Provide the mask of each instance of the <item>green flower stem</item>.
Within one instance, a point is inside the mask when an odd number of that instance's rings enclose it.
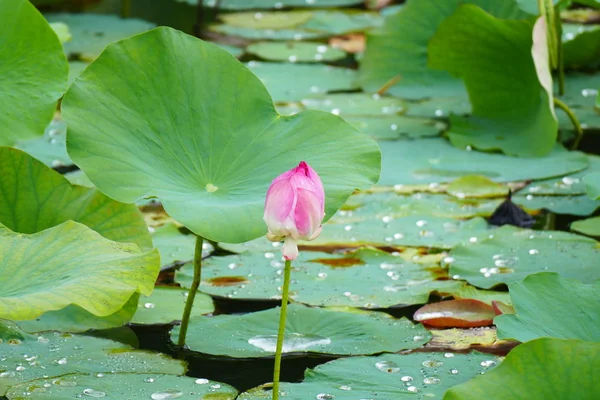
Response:
[[[189,321],[195,297],[199,287],[201,280],[202,252],[203,243],[204,239],[200,236],[196,236],[196,240],[193,266],[194,264],[194,274],[192,284],[187,299],[182,319],[178,341],[178,346],[184,346],[186,338]]]
[[[582,139],[583,135],[583,131],[579,122],[577,118],[570,108],[563,102],[555,97],[554,98],[554,105],[559,108],[563,110],[567,115],[571,121],[575,129],[576,137],[571,148],[573,150],[577,149]]]
[[[131,11],[131,0],[121,0],[121,16],[122,18],[126,18],[130,17]]]
[[[276,348],[273,381],[273,392],[272,400],[279,400],[279,395],[280,372],[281,366],[282,350],[285,330],[287,309],[289,294],[289,290],[291,270],[291,260],[285,260],[284,277],[282,299],[278,332]]]

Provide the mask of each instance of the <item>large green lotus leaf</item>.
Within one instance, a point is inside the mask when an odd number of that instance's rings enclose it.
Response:
[[[427,66],[428,57],[427,45],[438,29],[439,25],[455,11],[465,0],[409,0],[401,11],[386,18],[383,28],[370,32],[367,36],[367,49],[360,63],[360,72],[359,77],[361,85],[364,89],[373,92],[378,90],[397,75],[401,76],[400,82],[389,89],[389,93],[396,96],[415,99],[440,96],[454,96],[465,97],[464,85],[445,71],[430,70]],[[468,2],[478,5],[495,17],[511,19],[528,17],[512,0],[501,1],[495,0],[472,0]],[[479,21],[471,21],[474,25]],[[486,76],[486,82],[490,81]]]
[[[0,146],[0,174],[3,178],[0,182],[0,223],[15,232],[28,233],[35,233],[71,220],[84,224],[109,239],[119,242],[134,243],[141,248],[152,248],[151,239],[140,211],[133,205],[120,203],[93,189],[75,186],[58,173],[22,151]]]
[[[578,339],[593,342],[600,342],[600,281],[593,284],[584,284],[575,280],[565,279],[555,273],[540,273],[526,277],[523,281],[509,284],[510,297],[517,314],[503,314],[494,319],[499,339],[513,339],[524,342],[543,337],[548,337],[564,339]]]
[[[59,331],[64,332],[84,332],[92,329],[97,330],[114,328],[122,326],[131,320],[138,307],[138,299],[141,297],[137,291],[130,298],[123,307],[114,313],[107,316],[99,317],[76,305],[70,305],[60,310],[47,312],[35,319],[16,322],[23,331],[27,332]]]
[[[296,27],[311,19],[313,14],[309,11],[297,11],[267,12],[246,12],[222,14],[218,17],[227,24],[232,26],[245,28],[260,29],[279,29]]]
[[[570,229],[577,232],[590,236],[595,236],[600,237],[600,216],[594,217],[582,220],[576,221],[571,224]]]
[[[144,254],[135,244],[114,242],[107,239],[83,225],[72,221],[68,221],[59,225],[34,234],[24,234],[16,233],[0,225],[0,281],[11,283],[0,287],[0,318],[19,320],[33,319],[46,312],[62,309],[72,304],[76,305],[97,316],[108,316],[120,310],[136,291],[149,295],[152,292],[159,268],[159,255],[155,249]]]
[[[274,29],[259,29],[239,27],[223,24],[216,24],[208,26],[208,29],[214,32],[228,36],[236,36],[247,39],[256,40],[284,40],[288,41],[293,40],[297,41],[302,40],[307,40],[327,37],[329,35],[326,32],[310,31],[300,28]]]
[[[170,265],[177,262],[184,262],[192,260],[194,256],[196,239],[194,235],[190,234],[184,234],[171,222],[167,222],[166,224],[153,230],[152,235],[153,247],[159,250],[161,257],[161,265]],[[213,249],[211,245],[205,242],[203,246],[202,256],[205,257],[209,255]]]
[[[561,176],[584,169],[588,166],[587,156],[583,153],[566,151],[564,147],[557,145],[551,153],[542,158],[511,157],[506,155],[472,151],[465,151],[454,147],[442,138],[428,138],[418,140],[389,142],[381,143],[383,161],[380,185],[437,183],[448,182],[465,175],[482,175],[499,182],[506,182],[533,179],[541,179],[556,176]]]
[[[111,45],[73,84],[63,100],[63,116],[69,127],[68,152],[100,190],[122,202],[133,202],[143,197],[155,196],[160,199],[167,213],[197,234],[214,241],[241,242],[261,236],[267,230],[262,220],[265,194],[273,178],[305,159],[320,175],[326,190],[326,213],[332,216],[355,188],[368,188],[378,179],[380,156],[376,143],[337,117],[311,110],[288,118],[278,115],[267,92],[258,79],[232,56],[215,46],[169,28],[158,28]],[[161,102],[157,107],[156,98],[181,100]],[[114,75],[115,68],[124,73]]]
[[[520,345],[511,351],[503,362],[492,371],[450,389],[444,396],[444,400],[478,400],[482,399],[495,400],[532,400],[565,399],[594,400],[600,397],[600,382],[595,375],[600,367],[600,343],[593,343],[576,340],[567,340],[543,338]]]
[[[596,99],[600,85],[600,74],[569,73],[565,77],[565,95],[561,98],[571,109],[578,119],[583,129],[600,129],[600,109],[596,103]],[[572,124],[564,112],[558,112],[561,130],[572,130]]]
[[[342,11],[340,10],[329,10],[325,11],[317,11],[313,12],[312,18],[300,26],[303,28],[312,31],[326,32],[330,35],[339,35],[351,32],[362,32],[376,27],[380,27],[383,23],[383,19],[377,12],[366,12],[355,10]]]
[[[467,381],[480,374],[488,371],[500,361],[497,357],[474,352],[469,354],[438,353],[387,354],[375,357],[353,357],[335,360],[318,366],[313,370],[307,369],[303,383],[283,383],[279,390],[286,393],[285,398],[289,400],[320,399],[352,400],[377,398],[386,399],[404,399],[441,397],[448,388]],[[259,387],[242,394],[237,398],[241,400],[270,399],[272,392]]]
[[[303,353],[345,355],[365,355],[383,352],[393,352],[420,347],[428,341],[431,335],[420,324],[416,325],[406,319],[394,319],[385,314],[375,312],[358,314],[325,309],[307,307],[297,304],[290,304],[287,313],[286,330],[283,347],[283,353]],[[275,350],[280,309],[274,308],[263,311],[241,315],[219,315],[211,318],[203,317],[191,317],[187,339],[187,344],[191,350],[205,354],[218,355],[241,358],[265,357],[274,355]],[[179,333],[179,327],[175,327],[171,334],[172,340],[176,341]]]
[[[492,237],[466,245],[460,245],[452,249],[450,256],[454,259],[450,264],[449,273],[453,276],[457,275],[475,286],[483,288],[490,288],[501,283],[509,283],[521,280],[529,275],[546,271],[560,273],[563,277],[578,279],[583,282],[592,282],[600,278],[600,266],[597,262],[600,256],[600,247],[595,240],[583,236],[557,231],[535,231],[507,226],[500,228],[494,232]]]
[[[286,7],[312,7],[321,7],[328,7],[347,6],[359,4],[363,1],[359,0],[223,0],[219,1],[215,0],[203,0],[203,4],[209,7],[213,7],[217,6],[221,9],[229,9],[233,10],[246,9],[278,9]],[[186,2],[193,6],[197,6],[197,0],[175,0],[181,2]]]
[[[582,195],[586,193],[585,184],[582,179],[588,174],[594,172],[600,172],[600,157],[595,155],[588,154],[589,167],[574,173],[570,173],[563,176],[555,177],[542,180],[536,180],[532,182],[526,187],[519,191],[519,195]]]
[[[88,62],[97,58],[107,45],[115,41],[146,31],[155,27],[155,24],[135,18],[122,18],[112,15],[88,14],[84,13],[72,14],[66,13],[54,13],[45,15],[48,22],[61,22],[67,24],[74,38],[63,45],[65,53],[71,58],[77,58]]]
[[[522,206],[527,210],[536,210],[545,209],[557,214],[567,214],[581,216],[587,216],[592,214],[600,205],[600,201],[590,199],[587,195],[564,196],[538,196],[528,195],[524,196],[520,195],[512,198],[513,202]]]
[[[291,289],[293,301],[318,306],[346,306],[368,308],[378,308],[426,303],[431,292],[436,291],[446,293],[457,290],[464,284],[449,280],[435,280],[441,275],[439,268],[433,267],[429,268],[405,261],[401,257],[373,249],[362,249],[345,254],[333,256],[327,253],[303,251],[293,265]],[[223,257],[210,257],[203,265],[203,281],[199,290],[208,294],[239,299],[275,299],[281,296],[280,287],[282,283],[283,264],[280,253],[272,251],[262,252],[256,251]],[[190,263],[176,273],[176,281],[183,287],[190,287],[193,275],[193,268]]]
[[[546,155],[554,148],[556,140],[558,125],[549,94],[543,86],[545,77],[539,76],[532,55],[532,22],[525,20],[520,21],[498,19],[474,5],[467,4],[462,6],[451,16],[442,22],[428,46],[429,67],[447,71],[464,80],[473,109],[473,114],[468,117],[452,116],[449,134],[450,141],[458,147],[464,148],[468,145],[485,150],[500,150],[509,155],[532,157]],[[549,69],[546,74],[551,78]]]
[[[26,0],[0,0],[0,14],[5,22],[0,29],[0,86],[2,90],[0,94],[0,107],[2,111],[0,118],[0,145],[12,145],[18,141],[40,136],[52,118],[58,100],[67,88],[68,63],[62,51],[61,45],[54,31],[30,2]]]
[[[371,219],[345,224],[327,224],[318,238],[304,245],[309,246],[354,247],[361,245],[369,245],[381,247],[392,246],[404,246],[427,247],[449,249],[462,242],[475,241],[479,238],[487,237],[490,233],[487,228],[487,222],[481,218],[475,218],[466,221],[462,221],[452,218],[439,217],[426,214],[417,214],[396,218]]]
[[[261,82],[265,85],[274,101],[279,102],[300,100],[311,95],[320,94],[335,90],[346,90],[357,89],[354,81],[356,72],[354,70],[324,65],[305,64],[274,63],[250,61],[247,65],[253,73],[260,78]],[[292,75],[294,79],[289,79]]]
[[[156,287],[150,296],[140,296],[137,306],[137,310],[131,322],[138,324],[167,324],[181,319],[189,290],[183,290],[178,288],[166,287]],[[194,302],[191,316],[198,316],[214,312],[214,306],[211,297],[201,293],[197,293]]]
[[[302,99],[301,103],[308,109],[314,109],[327,112],[344,117],[351,116],[368,116],[395,115],[404,112],[406,108],[405,104],[402,100],[390,97],[383,97],[375,94],[371,96],[363,93],[339,93],[318,96],[313,96],[309,98]]]
[[[183,399],[194,400],[199,399],[232,400],[237,397],[238,391],[232,386],[202,378],[198,379],[192,377],[153,373],[120,373],[116,374],[106,374],[100,379],[96,376],[88,374],[73,374],[62,376],[57,384],[53,378],[41,379],[15,386],[7,392],[7,400],[19,400],[24,393],[31,393],[30,398],[45,400],[67,399],[80,397],[127,399],[137,398],[142,399]]]
[[[399,115],[393,115],[391,116],[344,116],[343,118],[364,133],[378,140],[415,139],[426,137],[439,136],[446,128],[446,123],[429,118],[410,117]]]
[[[275,42],[265,41],[254,43],[247,47],[246,51],[266,60],[278,61],[309,62],[329,62],[338,60],[346,57],[346,53],[342,50],[317,42]]]
[[[61,119],[53,119],[45,130],[43,136],[22,141],[17,142],[14,147],[24,151],[42,162],[46,165],[54,168],[64,166],[72,165],[73,163],[67,153],[66,146],[66,124]]]
[[[588,174],[584,177],[584,181],[587,193],[590,198],[594,200],[600,200],[600,172],[595,172]]]
[[[6,391],[14,385],[26,383],[36,379],[47,378],[51,379],[53,385],[68,384],[69,380],[62,376],[66,374],[77,373],[88,374],[99,381],[112,373],[151,373],[184,374],[186,370],[185,362],[172,359],[161,354],[134,350],[129,346],[106,339],[55,332],[42,333],[34,336],[22,333],[15,327],[0,321],[0,365],[0,395],[5,395]]]

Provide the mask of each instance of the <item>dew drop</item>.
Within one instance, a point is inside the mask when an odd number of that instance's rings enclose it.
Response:
[[[486,368],[496,365],[496,361],[491,360],[481,361],[480,365]]]
[[[332,109],[330,112],[332,113],[330,114],[339,115],[341,111],[339,110],[341,109],[334,108],[336,109]]]
[[[413,380],[413,377],[409,376],[403,376],[400,378],[402,382],[409,382]]]
[[[442,117],[444,114],[443,110],[439,109],[436,109],[434,114],[438,117]]]
[[[18,372],[21,372],[25,370],[26,368],[24,366],[20,365],[21,366],[18,366],[14,369]]]
[[[420,391],[419,390],[417,387],[413,386],[409,386],[408,388],[407,386],[407,390],[410,392],[416,393]]]
[[[444,357],[447,358],[451,358],[455,356],[454,353],[444,353]]]
[[[400,369],[397,365],[396,363],[389,361],[378,361],[375,365],[377,369],[378,369],[383,372],[392,373],[396,373],[400,371]]]
[[[422,365],[425,367],[433,368],[434,367],[439,367],[443,365],[443,362],[435,360],[426,360],[422,362]]]
[[[583,89],[582,92],[581,92],[584,97],[594,97],[598,95],[598,90],[596,89]]]
[[[535,249],[530,249],[529,252],[530,255],[535,255],[539,254],[539,250]]]
[[[197,384],[208,384],[209,382],[209,380],[205,378],[198,378],[200,379],[196,379],[195,382]]]
[[[427,225],[427,221],[423,220],[419,220],[416,222],[416,226],[419,227],[425,227],[423,226]]]
[[[427,377],[423,379],[424,384],[436,384],[440,383],[440,379],[435,377]]]
[[[152,378],[145,378],[144,381],[146,383],[153,383],[156,381]]]
[[[316,395],[316,399],[319,400],[332,400],[336,397],[334,395],[325,393],[320,393]],[[308,3],[308,0],[307,1]]]
[[[353,389],[349,386],[347,385],[342,385],[339,388],[340,390],[349,391]]]
[[[470,237],[469,240],[470,243],[476,243],[478,239],[476,238],[478,237]]]
[[[460,372],[456,369],[451,369],[450,372],[451,374],[455,375],[459,373]]]
[[[152,309],[155,308],[155,304],[153,303],[145,303],[144,306],[144,308],[148,309]]]
[[[67,360],[66,358],[62,358],[57,361],[57,362],[59,365],[63,365],[67,364]]]
[[[165,390],[167,391],[163,391],[152,393],[151,398],[153,400],[162,400],[178,398],[183,396],[183,392],[182,392],[178,390]]]
[[[88,388],[83,390],[83,394],[87,396],[97,398],[101,398],[106,396],[106,393],[101,391],[99,391],[92,389]]]
[[[295,55],[290,55],[288,58],[289,61],[293,63],[297,61],[297,56]]]
[[[323,272],[319,272],[321,273],[318,273],[318,278],[323,279],[325,279],[327,277],[327,273]]]

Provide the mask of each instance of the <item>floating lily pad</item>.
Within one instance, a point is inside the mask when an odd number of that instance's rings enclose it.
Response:
[[[581,216],[587,216],[592,214],[600,205],[600,201],[590,199],[587,195],[569,196],[537,196],[529,195],[525,196],[519,195],[512,198],[513,202],[520,205],[529,210],[538,210],[545,209],[557,214],[567,214]]]
[[[250,61],[247,65],[250,69],[261,81],[266,87],[275,102],[291,101],[300,100],[311,95],[322,94],[334,90],[348,90],[357,88],[354,82],[356,71],[349,69],[323,65],[276,63]],[[292,75],[295,79],[289,79]]]
[[[600,237],[600,217],[593,217],[587,219],[576,221],[571,224],[570,229],[577,232],[590,236],[595,236]]]
[[[384,97],[377,95],[370,96],[362,93],[341,93],[303,99],[301,102],[306,108],[329,112],[336,115],[341,115],[342,117],[351,116],[371,116],[392,115],[399,114],[405,111],[405,105],[402,100],[389,97]]]
[[[415,311],[413,319],[427,326],[438,328],[450,328],[454,327],[467,328],[486,326],[492,325],[495,314],[492,306],[483,302],[472,299],[456,299],[427,304]]]
[[[227,24],[236,27],[255,29],[273,29],[292,28],[302,24],[310,19],[314,15],[309,11],[297,11],[253,12],[246,12],[222,14],[218,17]]]
[[[477,175],[465,175],[451,182],[450,183],[447,188],[447,192],[452,195],[459,198],[473,197],[477,198],[494,197],[505,197],[508,193],[508,187],[493,181],[483,176]]]
[[[581,124],[583,129],[600,129],[600,109],[596,105],[596,99],[600,85],[600,74],[569,73],[565,77],[565,95],[560,98],[571,108]],[[561,129],[572,129],[572,124],[565,114],[559,111],[558,115],[561,122]]]
[[[63,375],[75,373],[87,374],[101,383],[103,378],[111,374],[128,373],[146,373],[185,374],[186,367],[183,361],[172,359],[162,354],[133,350],[130,346],[105,339],[54,332],[43,333],[35,336],[22,333],[16,327],[0,323],[0,351],[3,355],[0,362],[1,375],[0,380],[0,395],[5,395],[7,390],[15,385],[28,383],[37,379],[48,378],[53,385],[60,386],[64,382],[66,387],[70,381]],[[8,398],[17,400],[16,394],[22,396],[24,391],[19,390]]]
[[[3,45],[0,54],[0,85],[2,89],[0,96],[0,107],[3,111],[0,115],[0,145],[12,145],[16,142],[40,136],[51,120],[59,99],[67,88],[68,63],[61,50],[61,44],[50,26],[32,4],[26,0],[0,0],[0,13],[5,21],[11,21],[0,28],[0,40]]]
[[[203,0],[203,4],[208,7],[213,7],[217,5],[222,9],[229,9],[233,10],[244,9],[278,9],[286,7],[310,7],[308,8],[347,6],[359,4],[363,1],[361,0],[224,0],[220,1],[214,0]],[[198,4],[196,0],[175,0],[181,2],[186,2],[194,7]]]
[[[196,237],[192,234],[184,234],[171,222],[167,222],[166,224],[155,229],[152,235],[153,247],[159,250],[161,257],[161,265],[169,265],[178,262],[186,262],[192,260],[194,256]],[[203,243],[202,257],[209,256],[213,249],[209,243]]]
[[[377,117],[369,116],[362,117],[350,116],[344,116],[345,120],[353,125],[361,131],[376,139],[383,140],[408,139],[415,139],[425,137],[439,136],[447,127],[445,123],[429,118],[409,117],[397,115],[391,116],[381,116]]]
[[[600,248],[595,240],[582,236],[564,232],[550,231],[536,231],[503,226],[495,231],[492,238],[488,238],[468,245],[460,245],[452,249],[450,256],[455,260],[450,263],[449,275],[458,275],[473,285],[484,288],[490,288],[501,283],[509,283],[521,280],[534,273],[547,271],[560,273],[565,278],[575,278],[585,283],[594,281],[600,278],[600,267],[597,262],[600,255]]]
[[[346,306],[370,308],[379,308],[401,305],[426,303],[432,291],[446,292],[457,290],[463,283],[447,280],[435,280],[444,277],[444,272],[434,267],[429,268],[405,261],[401,257],[373,249],[361,249],[347,254],[333,256],[327,253],[303,251],[293,265],[291,289],[293,301],[318,306]],[[203,281],[199,289],[205,293],[238,299],[280,299],[281,293],[283,263],[277,250],[263,252],[252,252],[223,257],[212,257],[206,260],[203,266]],[[176,281],[184,287],[190,287],[193,275],[193,269],[190,263],[176,273]]]
[[[406,246],[442,248],[451,248],[462,242],[466,242],[488,236],[487,223],[481,218],[475,218],[465,221],[422,214],[382,220],[367,220],[354,223],[327,225],[319,237],[313,241],[305,243],[309,246],[354,247],[367,244],[380,247],[391,246]]]
[[[100,190],[122,202],[134,202],[144,197],[155,196],[160,199],[166,212],[195,233],[214,241],[243,242],[266,234],[266,227],[263,221],[264,195],[273,178],[305,159],[319,174],[326,189],[326,214],[332,216],[356,188],[369,188],[379,178],[380,156],[377,144],[338,117],[312,110],[292,117],[278,116],[266,89],[252,73],[229,54],[215,46],[169,28],[158,28],[111,45],[71,86],[62,103],[63,116],[69,127],[68,153]],[[163,107],[170,119],[157,114],[154,93],[162,99],[177,98],[183,101],[165,101]],[[346,74],[345,70],[324,70],[323,78],[335,82],[335,74]],[[260,74],[269,71],[265,64],[252,70]],[[285,71],[286,83],[294,69]],[[351,168],[339,169],[340,163],[349,164]],[[295,76],[294,83],[304,80],[299,76]],[[232,115],[229,111],[233,107],[238,111]],[[113,74],[116,67],[122,73]]]
[[[247,47],[246,51],[250,53],[254,54],[263,59],[277,61],[306,62],[327,62],[341,59],[347,56],[345,52],[317,42],[256,42]]]
[[[555,176],[561,176],[584,169],[588,166],[588,160],[584,153],[567,151],[561,146],[557,145],[551,153],[542,158],[510,157],[505,155],[462,150],[454,147],[442,138],[428,138],[411,141],[387,142],[381,145],[383,159],[382,164],[382,172],[379,185],[434,183],[448,182],[465,175],[482,175],[497,182],[505,182],[532,179],[540,179]]]
[[[142,249],[152,248],[151,239],[141,214],[135,206],[117,202],[95,189],[74,186],[57,172],[47,167],[24,152],[9,148],[0,148],[0,175],[4,177],[0,183],[0,223],[15,232],[28,233],[35,233],[70,220],[82,223],[109,239],[125,243],[134,243]]]
[[[138,301],[140,294],[136,292],[131,297],[119,310],[107,316],[100,317],[95,315],[76,305],[70,305],[60,310],[47,312],[32,320],[16,321],[20,328],[26,332],[32,332],[55,331],[76,333],[77,332],[84,332],[93,329],[97,330],[114,328],[123,326],[130,321],[137,309]]]
[[[398,74],[403,78],[398,83],[389,89],[389,93],[396,96],[415,99],[439,96],[460,96],[464,98],[466,94],[462,83],[445,71],[434,71],[427,67],[427,45],[434,35],[443,21],[455,12],[459,5],[463,4],[463,0],[445,0],[443,4],[436,0],[409,1],[401,11],[386,18],[384,26],[380,29],[372,31],[367,35],[367,49],[360,63],[360,83],[364,89],[373,92],[377,91]],[[520,10],[514,1],[481,0],[469,1],[498,18],[513,19],[525,18],[529,15]]]
[[[588,174],[584,177],[584,181],[587,193],[590,198],[594,200],[600,200],[600,172],[595,172]]]
[[[286,330],[283,347],[283,353],[302,353],[344,355],[365,355],[383,352],[393,352],[420,347],[429,340],[431,334],[420,325],[415,325],[406,319],[395,319],[384,317],[375,312],[364,314],[349,313],[317,308],[311,308],[296,304],[290,304],[287,313]],[[218,355],[240,358],[265,357],[274,355],[275,351],[280,308],[276,308],[242,315],[219,315],[211,318],[201,317],[190,318],[187,344],[191,350],[205,354]],[[175,327],[171,334],[173,340],[179,335],[179,328]]]
[[[597,64],[600,60],[600,29],[595,24],[586,29],[585,28],[574,37],[563,44],[564,63],[565,67],[581,68]]]
[[[46,165],[54,168],[62,166],[67,166],[73,164],[66,150],[66,124],[61,119],[53,119],[45,130],[43,136],[23,141],[17,142],[14,147],[24,151],[42,162]]]
[[[600,343],[593,343],[576,340],[566,340],[543,338],[520,345],[511,351],[501,365],[488,373],[451,388],[444,396],[444,400],[479,400],[484,398],[490,400],[519,399],[535,400],[558,399],[579,399],[592,400],[600,396],[600,384],[594,373],[600,368],[600,358],[596,356],[600,351]]]
[[[377,12],[368,12],[353,10],[344,11],[338,10],[328,10],[326,11],[314,11],[312,17],[305,23],[300,26],[305,29],[312,31],[316,31],[325,32],[329,35],[338,35],[353,32],[360,32],[381,26],[383,23],[383,19]]]
[[[134,244],[128,244],[110,241],[83,225],[72,221],[67,222],[32,235],[16,233],[0,225],[0,280],[11,283],[0,288],[0,318],[19,320],[33,319],[49,311],[59,310],[69,305],[74,304],[97,316],[105,316],[118,312],[136,291],[150,295],[159,269],[159,256],[156,250],[144,253]]]
[[[208,30],[229,36],[235,36],[247,39],[256,40],[297,40],[295,41],[323,38],[327,36],[327,32],[321,32],[309,31],[301,28],[285,29],[259,29],[238,27],[224,24],[217,24],[208,26]]]
[[[600,342],[600,281],[593,284],[583,284],[577,281],[569,279],[564,279],[556,273],[541,273],[529,276],[522,281],[509,284],[510,297],[517,314],[507,314],[496,317],[494,322],[498,329],[498,337],[502,339],[514,339],[524,342],[543,337],[547,337],[563,339],[578,339],[593,342]],[[576,263],[571,265],[576,268]]]
[[[137,310],[131,322],[138,324],[166,324],[181,319],[187,297],[188,291],[177,288],[165,287],[156,287],[150,296],[140,296],[137,306]],[[198,316],[214,312],[214,306],[211,297],[197,292],[191,313],[192,316]]]
[[[63,45],[65,53],[71,58],[75,57],[81,60],[87,61],[91,61],[98,57],[108,44],[145,31],[154,28],[155,24],[135,18],[123,18],[113,15],[106,15],[79,13],[75,14],[65,13],[50,13],[44,15],[49,22],[61,22],[68,25],[73,38]]]
[[[20,400],[23,392],[29,392],[34,399],[49,400],[84,397],[83,396],[95,398],[105,397],[123,398],[172,399],[176,398],[193,400],[200,399],[232,400],[236,398],[238,393],[232,386],[202,378],[198,379],[192,377],[152,373],[148,374],[138,373],[121,373],[117,374],[106,374],[100,379],[96,376],[88,374],[73,374],[62,376],[56,384],[57,379],[42,379],[15,386],[7,393],[8,400]]]
[[[589,164],[588,168],[562,176],[539,180],[534,181],[523,189],[519,191],[519,195],[524,195],[529,194],[538,196],[543,195],[581,195],[587,193],[583,179],[587,174],[595,172],[600,172],[600,157],[587,154]]]
[[[438,96],[430,98],[410,101],[406,101],[407,111],[407,115],[434,118],[448,118],[451,114],[458,115],[465,115],[471,113],[471,105],[467,97],[441,97]]]
[[[509,155],[532,157],[546,155],[552,150],[556,142],[558,125],[552,102],[552,77],[548,66],[547,45],[545,38],[545,26],[538,22],[532,32],[532,23],[528,22],[497,18],[473,4],[465,4],[440,24],[436,33],[428,45],[429,67],[447,71],[463,79],[473,108],[473,114],[468,117],[452,116],[448,134],[451,142],[458,147],[464,148],[468,145],[485,150],[500,150]],[[536,53],[543,50],[542,61],[537,62]],[[537,37],[531,38],[542,28],[542,41]],[[470,43],[465,48],[464,43]]]
[[[473,299],[481,301],[491,305],[493,301],[500,301],[506,304],[511,304],[511,300],[508,292],[495,291],[491,290],[484,290],[478,289],[470,285],[464,285],[456,291],[451,293],[454,298],[461,299]],[[444,261],[449,263],[454,260],[448,256]],[[460,279],[460,276],[456,275],[452,279]]]
[[[441,397],[448,388],[467,381],[495,366],[500,360],[495,357],[475,352],[470,354],[436,353],[388,354],[375,357],[354,357],[335,360],[306,371],[304,381],[300,383],[283,383],[279,389],[290,399],[330,399],[349,400],[378,398],[387,399],[411,399],[417,396],[424,398]],[[259,387],[242,394],[237,398],[240,400],[271,399],[272,392]]]

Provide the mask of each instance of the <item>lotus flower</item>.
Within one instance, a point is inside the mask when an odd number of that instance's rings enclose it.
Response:
[[[297,240],[313,240],[321,233],[321,224],[325,214],[324,209],[325,196],[323,186],[319,176],[306,162],[302,161],[298,166],[282,174],[274,179],[267,192],[265,206],[264,219],[268,228],[267,238],[272,241],[278,241],[285,240],[282,251],[285,260],[295,260],[298,255]]]

